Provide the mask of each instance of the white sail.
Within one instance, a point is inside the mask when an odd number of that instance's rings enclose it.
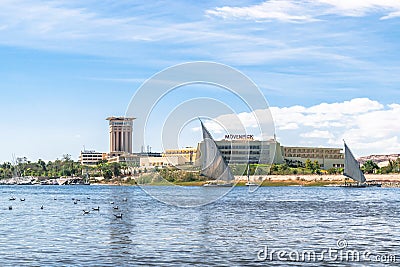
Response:
[[[230,182],[234,180],[234,177],[229,167],[218,148],[217,145],[211,135],[206,128],[202,122],[201,122],[204,144],[204,148],[203,152],[201,156],[202,160],[202,167],[201,174],[210,178],[227,182]]]
[[[363,173],[360,169],[359,164],[346,144],[347,143],[344,143],[345,149],[345,162],[344,175],[356,181],[361,183],[365,183],[366,179]]]

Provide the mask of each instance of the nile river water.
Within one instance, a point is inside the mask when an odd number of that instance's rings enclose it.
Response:
[[[207,205],[188,208],[174,206],[155,200],[139,187],[103,186],[0,186],[0,266],[301,266],[397,266],[400,262],[400,189],[370,188],[359,189],[319,187],[265,187],[251,193],[244,187],[237,187],[221,198]],[[177,193],[173,187],[151,187],[152,191],[171,199],[188,201],[199,196],[213,199],[221,188],[189,187]],[[360,259],[342,256],[350,251],[360,253]],[[101,210],[83,214],[83,209],[89,210],[98,206]],[[316,253],[314,258],[306,257],[305,251]],[[113,215],[119,213],[123,215],[121,220]],[[17,200],[9,201],[10,196],[15,196]],[[73,199],[80,199],[75,205]]]

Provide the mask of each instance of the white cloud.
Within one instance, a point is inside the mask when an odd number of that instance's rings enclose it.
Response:
[[[400,153],[400,126],[398,122],[400,117],[400,104],[395,103],[387,105],[365,98],[356,98],[351,100],[335,103],[323,103],[309,107],[300,106],[284,107],[270,107],[275,124],[278,140],[284,145],[292,146],[343,147],[343,138],[349,144],[356,156],[360,156],[372,154],[385,154]],[[223,138],[224,133],[244,133],[243,129],[261,139],[269,139],[275,130],[267,127],[274,127],[267,120],[269,112],[257,110],[251,113],[229,114],[220,116],[212,121],[206,121],[206,126],[216,139]],[[256,118],[254,114],[261,118],[261,129],[269,134],[260,134]],[[194,131],[201,131],[198,126]]]
[[[293,123],[299,124],[303,126],[311,127],[316,129],[327,128],[337,128],[344,127],[350,123],[353,116],[356,116],[373,111],[380,110],[385,107],[377,101],[373,101],[367,98],[357,98],[349,101],[345,101],[340,103],[323,103],[308,108],[299,106],[280,108],[272,107],[271,109],[277,128],[281,130],[286,129],[288,124]]]
[[[307,113],[332,114],[338,115],[343,114],[355,114],[364,113],[369,111],[378,110],[382,109],[384,106],[378,102],[370,100],[367,98],[357,98],[349,101],[345,101],[341,103],[322,103],[318,105],[311,107],[307,109]]]
[[[328,131],[327,130],[323,131],[317,130],[313,130],[313,131],[305,133],[300,134],[301,137],[308,138],[312,138],[329,139],[334,138],[333,134],[332,134]]]
[[[281,125],[280,128],[282,130],[294,130],[299,128],[299,125],[298,124],[293,122],[290,122],[284,125]]]
[[[299,107],[299,106],[279,108],[273,106],[271,109],[277,128],[278,136],[283,143],[289,143],[292,145],[300,145],[299,142],[309,145],[320,146],[342,146],[342,139],[345,139],[359,155],[393,153],[400,153],[400,124],[398,123],[400,116],[400,104],[395,104],[385,105],[367,98],[357,98],[351,100],[338,103],[324,103],[310,107]],[[290,129],[286,125],[296,124],[298,128]],[[303,137],[298,140],[298,136]]]
[[[385,16],[381,17],[381,20],[390,19],[397,17],[400,17],[400,11],[395,11],[397,12],[392,12]]]
[[[139,7],[131,12],[109,11],[93,8],[90,3],[79,1],[44,1],[22,0],[2,0],[0,11],[0,44],[44,49],[49,50],[63,50],[75,52],[85,52],[89,54],[111,55],[118,54],[126,55],[124,48],[126,44],[146,45],[150,42],[159,42],[182,43],[197,43],[207,41],[213,41],[217,38],[234,41],[243,41],[245,35],[212,30],[213,26],[203,21],[179,22],[172,20],[168,20],[163,16],[157,17],[157,9],[145,12]],[[259,37],[253,37],[253,42],[269,42]],[[132,53],[133,48],[128,46],[126,51]],[[105,2],[105,6],[110,5]]]
[[[343,138],[351,147],[356,156],[360,156],[372,154],[385,154],[400,153],[400,126],[398,122],[400,117],[400,104],[394,103],[386,106],[376,101],[365,98],[356,98],[351,100],[335,103],[323,103],[309,107],[298,106],[286,107],[271,107],[270,110],[274,119],[278,140],[284,145],[296,146],[335,147],[343,147]],[[274,132],[273,128],[267,130],[268,134],[262,136],[254,131],[258,127],[253,113],[241,113],[237,115],[231,114],[221,116],[212,121],[207,121],[206,126],[216,139],[223,138],[223,134],[235,130],[241,133],[243,129],[261,139],[269,139]],[[257,110],[258,117],[264,117],[269,111],[263,113]],[[220,125],[225,125],[225,131]],[[194,131],[201,131],[197,127]]]
[[[252,135],[257,139],[266,139],[264,140],[272,139],[275,133],[275,129],[273,119],[270,110],[261,109],[250,112],[244,112],[236,114],[225,114],[204,122],[205,126],[216,140],[224,138],[225,134],[248,134]],[[195,127],[191,129],[193,132],[197,132],[201,131],[201,127]],[[298,126],[292,124],[289,128],[293,129]]]
[[[304,9],[299,5],[291,1],[283,0],[270,0],[272,1],[267,1],[261,4],[245,7],[231,7],[227,6],[214,8],[216,9],[206,11],[206,14],[209,15],[218,16],[224,18],[242,18],[258,20],[264,20],[273,19],[285,21],[310,21],[314,20],[309,16],[304,13]]]
[[[363,16],[371,12],[383,12],[400,11],[400,2],[396,0],[353,0],[349,1],[337,0],[317,0],[322,4],[329,4],[332,8],[331,13],[347,16]]]
[[[400,1],[396,0],[316,0],[312,1],[306,0],[293,1],[285,0],[269,0],[260,4],[242,7],[234,7],[230,6],[218,7],[207,11],[205,14],[224,18],[260,20],[276,20],[292,22],[307,22],[317,20],[320,16],[332,14],[334,15],[355,17],[364,16],[371,13],[375,13],[386,14],[380,19],[387,19],[400,16]]]
[[[26,0],[20,0],[14,1],[4,0],[0,12],[0,23],[8,26],[3,29],[9,32],[15,32],[17,37],[19,32],[24,32],[26,39],[29,35],[41,38],[57,40],[61,39],[68,40],[85,40],[93,38],[99,39],[99,38],[127,40],[149,40],[155,35],[154,31],[146,32],[146,28],[143,24],[139,24],[140,20],[134,17],[126,18],[105,17],[84,8],[77,8],[67,7],[60,2],[54,2],[42,1],[40,4],[34,1]]]

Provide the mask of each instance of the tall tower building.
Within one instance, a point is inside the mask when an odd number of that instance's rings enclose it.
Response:
[[[110,117],[105,120],[109,121],[110,145],[110,150],[109,157],[119,156],[127,153],[132,154],[132,142],[133,122],[136,118],[116,117]]]

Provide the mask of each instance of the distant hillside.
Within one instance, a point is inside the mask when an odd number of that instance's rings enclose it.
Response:
[[[389,155],[372,155],[361,157],[357,159],[360,163],[360,164],[364,164],[366,161],[371,160],[376,163],[380,166],[385,166],[388,164],[389,160],[398,160],[396,159],[400,158],[400,154],[393,154]]]

